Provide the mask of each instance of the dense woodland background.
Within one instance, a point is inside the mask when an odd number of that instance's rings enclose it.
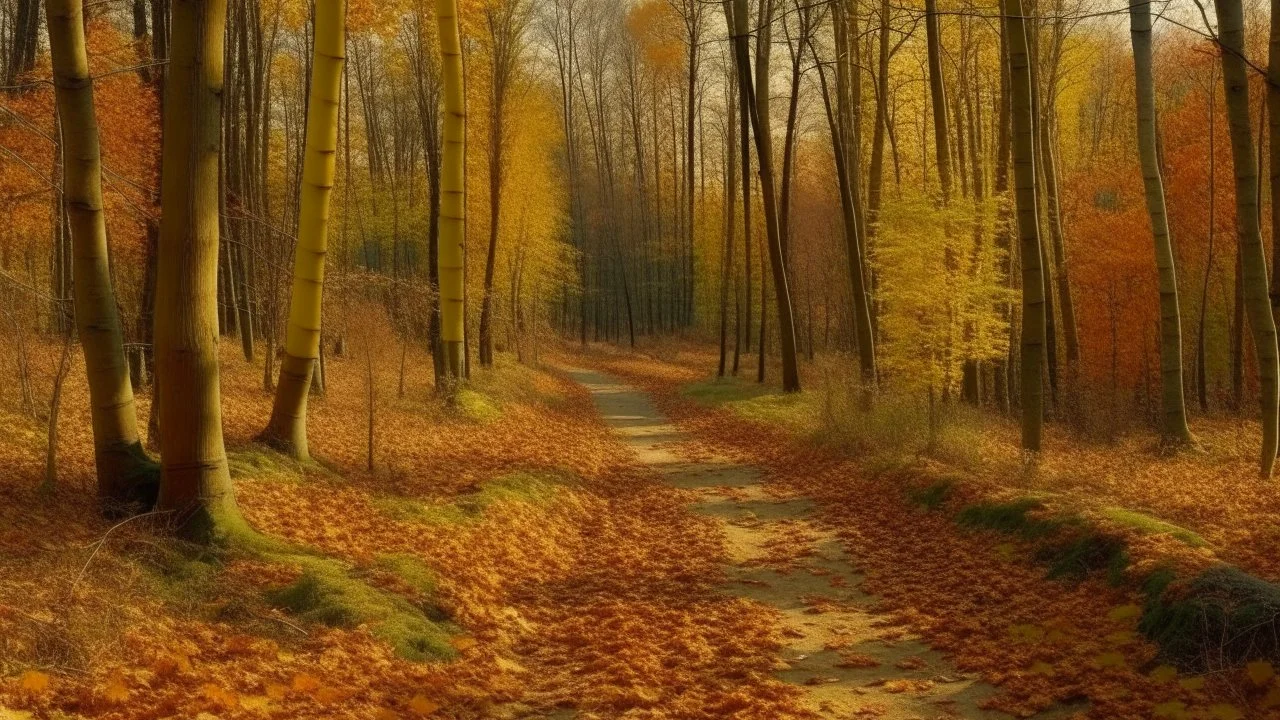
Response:
[[[715,335],[726,303],[732,371],[755,373],[761,338],[766,356],[779,351],[758,184],[753,176],[751,219],[740,205],[740,164],[737,92],[722,9],[706,3],[501,0],[462,11],[468,114],[466,235],[469,348],[487,331],[501,348],[531,356],[552,335],[627,343],[658,334]],[[1010,250],[1009,129],[997,8],[951,3],[937,11],[944,106],[931,101],[925,8],[869,2],[814,5],[776,2],[752,9],[759,95],[771,95],[768,112],[800,353],[853,350],[857,340],[829,112],[847,110],[847,155],[858,205],[882,386],[952,399],[964,395],[965,368],[981,368],[981,403],[1000,409],[1019,402],[1015,373],[1004,372],[1018,353],[1018,252]],[[1138,160],[1127,10],[1083,2],[1039,3],[1033,24],[1043,228],[1049,295],[1048,367],[1051,417],[1074,417],[1105,435],[1159,416],[1158,295]],[[403,342],[430,343],[438,189],[440,74],[433,9],[425,2],[370,3],[351,2],[324,328],[326,352],[341,351],[366,302],[382,306]],[[242,339],[246,361],[261,363],[270,385],[287,310],[312,41],[307,3],[267,1],[230,4],[227,35],[219,299],[223,332]],[[1196,411],[1247,410],[1258,390],[1237,276],[1231,152],[1217,49],[1195,6],[1159,3],[1154,47],[1160,154],[1181,299],[1186,395]],[[3,4],[3,83],[0,262],[4,275],[5,348],[20,381],[8,387],[31,413],[47,402],[46,368],[28,368],[24,346],[68,327],[71,252],[57,187],[59,144],[41,7],[31,0]],[[146,387],[160,149],[160,78],[167,49],[166,3],[137,1],[92,4],[85,19],[102,136],[112,275],[137,385]],[[1250,117],[1264,169],[1268,148],[1264,73],[1251,71]],[[1254,2],[1247,7],[1247,56],[1256,68],[1265,67],[1267,9]],[[934,113],[945,113],[947,168],[939,165]],[[1271,213],[1263,180],[1262,227]]]

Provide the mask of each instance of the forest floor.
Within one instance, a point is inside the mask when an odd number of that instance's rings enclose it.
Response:
[[[376,361],[375,460],[367,471],[366,357],[331,358],[327,393],[311,402],[311,444],[320,461],[300,466],[253,443],[271,410],[261,372],[223,345],[224,422],[238,500],[249,523],[266,538],[209,550],[175,543],[144,519],[112,527],[95,513],[87,400],[82,370],[67,379],[56,486],[42,491],[44,422],[18,413],[12,386],[0,393],[0,718],[621,718],[903,718],[1028,716],[1262,718],[1274,707],[1276,680],[1257,666],[1189,676],[1163,664],[1135,631],[1143,600],[1138,591],[1093,575],[1072,582],[1053,580],[1024,552],[1030,540],[960,527],[943,508],[990,495],[1014,495],[1058,472],[1049,461],[1039,477],[997,476],[1007,451],[963,463],[971,437],[953,437],[929,458],[898,442],[896,462],[823,439],[794,418],[823,411],[820,391],[800,401],[735,382],[711,383],[706,348],[667,353],[666,360],[604,351],[555,355],[541,371],[503,360],[448,406],[432,396],[429,360],[415,354]],[[1196,568],[1225,557],[1264,575],[1266,551],[1231,550],[1238,521],[1275,529],[1274,500],[1246,507],[1256,492],[1228,498],[1249,520],[1212,507],[1200,522],[1169,512],[1204,544],[1178,540],[1168,529],[1127,535],[1136,568],[1167,557]],[[1125,448],[1072,443],[1073,452],[1094,454],[1139,476],[1147,466],[1209,462],[1203,458],[1118,460]],[[1102,472],[1080,496],[1131,492]]]

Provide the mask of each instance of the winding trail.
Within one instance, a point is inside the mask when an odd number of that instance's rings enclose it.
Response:
[[[610,376],[592,370],[568,369],[569,375],[589,390],[602,417],[643,462],[673,486],[690,491],[697,497],[690,510],[718,519],[724,535],[726,554],[724,593],[761,603],[777,610],[785,643],[774,663],[777,678],[803,688],[806,704],[823,718],[1009,718],[1006,714],[980,709],[980,702],[997,690],[957,670],[942,655],[896,628],[884,625],[874,611],[876,598],[860,590],[861,574],[832,531],[816,522],[812,499],[804,497],[776,497],[758,469],[724,460],[688,461],[672,446],[694,439],[663,416],[644,393]],[[1036,715],[1039,719],[1065,716],[1080,708],[1065,708]]]

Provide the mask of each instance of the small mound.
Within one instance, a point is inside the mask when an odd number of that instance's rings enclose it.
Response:
[[[1188,582],[1175,582],[1173,572],[1166,570],[1157,571],[1148,582],[1148,604],[1138,629],[1159,646],[1166,660],[1182,668],[1199,672],[1234,666],[1253,660],[1280,661],[1280,586],[1260,579],[1232,566],[1220,566],[1207,570]]]
[[[374,636],[389,643],[398,655],[410,660],[420,661],[452,657],[454,652],[448,642],[450,633],[447,627],[430,619],[425,608],[395,594],[378,589],[355,577],[339,563],[322,558],[305,562],[303,574],[291,584],[267,593],[268,602],[307,621],[340,628],[351,628],[367,625]],[[400,558],[392,567],[405,562]]]

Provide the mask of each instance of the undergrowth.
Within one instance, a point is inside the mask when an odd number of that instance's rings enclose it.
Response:
[[[257,607],[264,605],[284,610],[302,620],[339,628],[367,627],[374,636],[390,644],[399,656],[415,661],[448,658],[455,654],[448,640],[457,630],[434,602],[435,580],[430,570],[418,559],[408,555],[382,555],[369,567],[354,566],[313,549],[258,532],[237,514],[218,518],[216,541],[206,545],[173,540],[156,544],[147,559],[155,595],[178,611],[227,622],[262,616]],[[440,506],[439,514],[465,518],[493,502],[534,497],[545,491],[541,480],[520,474],[495,481],[457,505]],[[257,447],[234,452],[236,473],[285,482],[301,482],[302,467],[279,454]],[[264,591],[234,585],[224,572],[229,561],[250,560],[299,569],[300,573],[292,583]],[[375,573],[392,576],[403,591],[373,582]]]
[[[1252,660],[1280,661],[1280,586],[1265,581],[1234,567],[1224,565],[1211,568],[1189,581],[1179,581],[1172,570],[1162,567],[1151,574],[1144,586],[1148,599],[1139,627],[1140,631],[1159,646],[1164,659],[1183,668],[1196,671],[1211,671],[1239,665]]]
[[[414,498],[386,496],[376,499],[374,503],[382,512],[397,520],[420,522],[430,524],[451,524],[475,522],[481,520],[487,508],[498,502],[518,502],[539,505],[549,502],[566,482],[566,478],[544,472],[519,471],[504,475],[484,483],[474,492],[453,499],[447,503],[434,503]]]

